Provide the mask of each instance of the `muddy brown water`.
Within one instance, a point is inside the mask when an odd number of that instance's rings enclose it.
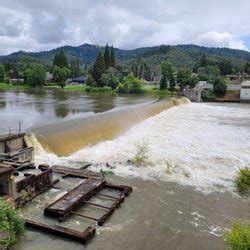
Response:
[[[178,185],[177,183],[145,180],[134,178],[130,179],[113,176],[109,180],[115,183],[121,183],[133,186],[134,190],[121,206],[102,227],[97,227],[97,233],[90,242],[86,245],[35,231],[27,231],[25,238],[16,245],[14,249],[54,249],[109,249],[226,249],[226,244],[223,238],[223,231],[230,227],[232,220],[238,218],[250,219],[249,209],[250,205],[249,200],[245,200],[229,192],[223,193],[216,193],[206,194],[196,191],[191,187]]]

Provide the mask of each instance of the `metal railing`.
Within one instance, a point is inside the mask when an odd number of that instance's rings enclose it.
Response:
[[[21,134],[22,130],[21,129],[21,122],[18,122],[18,127],[16,128],[10,127],[4,128],[0,128],[0,136],[3,135],[1,136],[5,135],[8,135]]]

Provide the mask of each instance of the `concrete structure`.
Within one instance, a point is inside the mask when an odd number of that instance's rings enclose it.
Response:
[[[192,101],[195,102],[200,102],[201,100],[201,92],[204,90],[200,88],[196,88],[196,87],[192,89],[184,89],[181,93]]]
[[[250,102],[250,81],[245,81],[241,83],[240,98],[241,101],[244,102]]]
[[[14,170],[12,167],[8,167],[4,165],[0,164],[0,197],[2,196],[13,197],[14,193],[13,179],[14,177]]]

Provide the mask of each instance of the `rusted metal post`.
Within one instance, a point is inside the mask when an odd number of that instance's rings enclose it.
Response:
[[[20,135],[21,133],[21,122],[19,120],[18,125],[18,129]]]

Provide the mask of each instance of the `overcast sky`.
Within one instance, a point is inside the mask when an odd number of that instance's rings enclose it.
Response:
[[[194,44],[217,47],[226,47],[250,50],[250,0],[0,0],[0,54],[8,54],[19,50],[32,51],[46,50],[64,45],[79,45],[85,43],[104,45],[108,42],[116,47],[127,49],[164,44]]]

